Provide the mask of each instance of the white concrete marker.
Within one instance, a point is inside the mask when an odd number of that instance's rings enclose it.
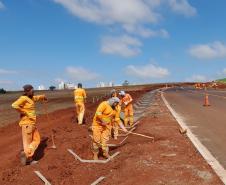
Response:
[[[203,157],[216,173],[225,185],[226,185],[226,171],[224,168],[210,152],[199,140],[191,131],[188,127],[186,123],[183,120],[174,110],[167,101],[164,96],[162,92],[161,95],[161,96],[165,104],[179,124],[183,129],[187,129],[187,135],[196,148]]]
[[[51,185],[51,183],[38,171],[34,171],[34,172],[45,184],[46,185]]]
[[[102,176],[100,177],[95,181],[90,185],[96,185],[104,179],[106,178]]]
[[[108,158],[109,159],[103,160],[85,160],[80,158],[77,154],[72,151],[74,150],[68,149],[67,149],[69,153],[71,153],[75,158],[76,159],[83,163],[99,163],[104,164],[110,161],[111,160],[121,152],[117,152]]]

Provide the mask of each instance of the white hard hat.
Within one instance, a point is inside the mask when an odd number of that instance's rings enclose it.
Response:
[[[120,91],[119,94],[120,95],[124,96],[125,95],[125,91]]]

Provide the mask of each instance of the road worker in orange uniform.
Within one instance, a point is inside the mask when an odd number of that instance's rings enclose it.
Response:
[[[32,162],[32,155],[33,157],[35,151],[38,147],[40,143],[40,136],[36,126],[36,117],[35,106],[35,102],[40,101],[45,101],[47,100],[45,96],[46,95],[42,95],[34,96],[33,86],[28,84],[23,87],[24,89],[24,94],[12,104],[12,107],[17,110],[20,114],[21,119],[19,123],[19,124],[22,129],[23,150],[20,155],[20,159],[22,164],[25,165],[29,162]]]
[[[93,120],[92,128],[93,132],[93,142],[92,147],[93,155],[93,159],[96,160],[98,159],[99,149],[100,148],[102,148],[103,154],[103,155],[105,158],[109,158],[110,157],[109,153],[109,149],[107,145],[107,143],[110,137],[111,133],[112,124],[114,120],[114,119],[118,119],[116,117],[115,108],[119,103],[120,102],[119,98],[115,97],[113,97],[108,100],[101,103],[100,104],[97,109],[94,117]],[[126,130],[124,126],[122,129],[126,132],[128,131]]]
[[[122,123],[120,119],[120,115],[121,109],[120,102],[115,108],[115,118],[113,124],[114,138],[116,141],[118,136],[119,130],[119,126],[122,127],[123,127]],[[111,97],[117,97],[117,91],[114,89],[113,89],[110,94],[111,94]]]
[[[131,96],[130,95],[130,94],[124,92],[126,91],[120,91],[119,94],[121,98],[121,104],[124,104],[125,108],[124,106],[124,125],[127,126],[129,121],[130,126],[134,125],[133,124],[133,107],[132,102],[133,100]]]
[[[83,90],[82,85],[83,84],[79,83],[78,84],[77,88],[78,87],[74,92],[74,98],[76,110],[78,123],[80,126],[83,122],[83,121],[85,110],[85,106],[84,104],[86,100],[86,93],[84,89]]]

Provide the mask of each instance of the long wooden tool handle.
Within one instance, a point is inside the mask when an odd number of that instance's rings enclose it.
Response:
[[[154,137],[149,136],[142,134],[130,131],[128,131],[128,134],[138,135],[139,136],[147,138],[154,140]],[[119,128],[119,130],[122,130],[123,132],[123,130]]]
[[[147,138],[154,140],[154,137],[148,136],[146,135],[133,132],[128,132],[131,134],[136,135]]]
[[[47,120],[50,125],[50,120],[48,112],[48,107],[46,102],[42,103],[44,104],[44,109],[47,119]]]
[[[53,130],[51,136],[53,146],[55,146],[54,137],[54,135]]]

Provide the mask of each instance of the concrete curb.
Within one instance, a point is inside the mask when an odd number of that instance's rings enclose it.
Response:
[[[169,104],[165,98],[162,91],[161,96],[161,97],[167,107],[179,124],[183,129],[187,129],[187,135],[188,137],[199,152],[207,162],[212,168],[219,177],[224,184],[226,185],[226,171],[224,168],[217,160],[209,151],[190,130],[187,125],[183,120],[174,110]]]

